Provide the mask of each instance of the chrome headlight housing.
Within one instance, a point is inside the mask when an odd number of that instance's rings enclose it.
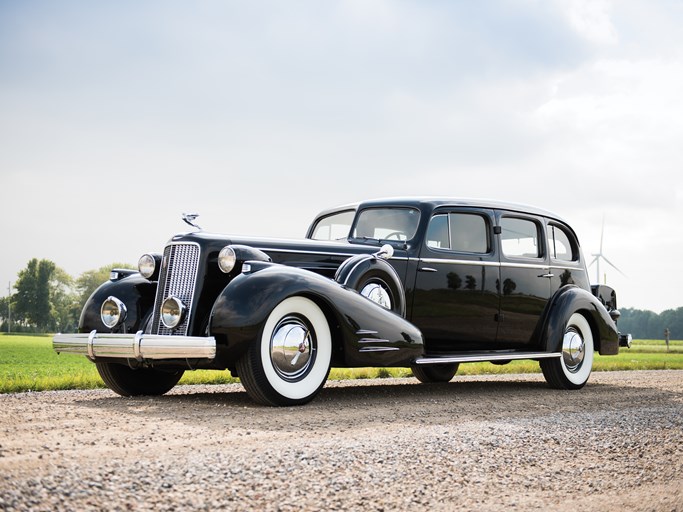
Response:
[[[138,270],[142,276],[148,279],[152,280],[158,276],[160,267],[161,259],[161,255],[157,254],[152,254],[148,253],[141,256],[138,262]]]
[[[117,298],[110,295],[102,304],[101,309],[101,318],[102,322],[107,328],[112,329],[125,321],[127,314],[127,309],[124,303]]]
[[[171,296],[164,300],[160,310],[161,320],[164,326],[170,329],[173,329],[180,325],[184,319],[187,308],[178,297]]]
[[[227,273],[231,272],[234,268],[238,259],[234,250],[231,246],[225,246],[220,252],[218,258],[218,263],[219,267],[222,272]]]

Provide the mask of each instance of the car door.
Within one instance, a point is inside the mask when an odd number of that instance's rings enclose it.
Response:
[[[433,211],[421,247],[417,268],[411,320],[425,335],[426,350],[430,353],[442,353],[487,348],[496,343],[497,325],[496,317],[499,311],[499,298],[497,287],[499,276],[499,265],[493,237],[494,214],[492,210],[467,208],[443,208]]]
[[[526,349],[533,349],[538,342],[538,334],[539,324],[550,295],[552,273],[550,272],[544,221],[541,217],[514,212],[499,212],[497,214],[500,233],[498,237],[500,256],[500,277],[501,307],[498,334],[498,344],[509,348]]]

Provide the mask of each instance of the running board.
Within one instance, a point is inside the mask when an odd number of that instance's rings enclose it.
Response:
[[[422,365],[453,363],[481,362],[498,361],[503,361],[554,358],[558,358],[562,356],[562,352],[556,352],[552,353],[546,352],[526,352],[504,353],[497,352],[495,353],[473,353],[460,355],[446,356],[422,357],[415,360],[415,364]]]

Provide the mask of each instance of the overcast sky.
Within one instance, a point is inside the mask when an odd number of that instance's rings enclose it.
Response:
[[[31,257],[50,259],[73,275],[117,261],[134,264],[143,252],[160,250],[173,233],[185,230],[180,212],[197,211],[205,230],[250,235],[301,237],[315,213],[328,207],[369,198],[420,194],[490,198],[532,204],[557,212],[577,230],[587,260],[599,249],[602,218],[605,222],[603,252],[626,276],[603,264],[608,284],[617,289],[620,306],[658,311],[683,306],[681,215],[683,211],[683,2],[675,1],[391,1],[119,1],[115,2],[0,0],[0,297]]]

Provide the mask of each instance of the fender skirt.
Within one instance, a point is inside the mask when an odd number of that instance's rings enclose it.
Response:
[[[408,366],[423,353],[423,336],[417,328],[400,316],[378,305],[351,289],[345,287],[330,279],[306,270],[266,262],[248,262],[252,270],[236,277],[224,289],[214,304],[209,325],[210,334],[216,337],[218,356],[222,361],[234,361],[245,353],[250,343],[259,338],[263,327],[271,311],[286,298],[293,296],[304,296],[314,301],[327,316],[333,339],[333,366],[359,367],[366,366]]]
[[[602,355],[616,355],[619,351],[619,340],[617,327],[604,306],[596,297],[589,292],[576,286],[565,286],[559,290],[552,299],[546,319],[546,323],[544,344],[549,352],[561,352],[565,325],[573,313],[580,311],[586,316],[592,330],[596,350]]]

